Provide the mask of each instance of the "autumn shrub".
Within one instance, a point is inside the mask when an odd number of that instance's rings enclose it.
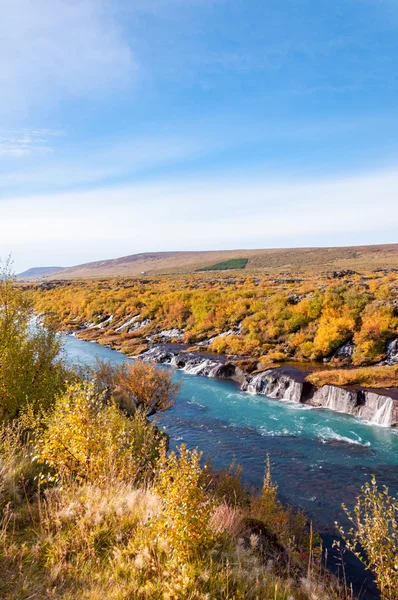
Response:
[[[398,500],[390,495],[385,485],[381,491],[377,486],[376,479],[372,477],[371,482],[365,484],[362,489],[352,513],[343,505],[344,509],[353,526],[347,532],[339,526],[340,533],[345,541],[347,548],[353,552],[365,566],[375,573],[377,583],[381,593],[383,600],[398,600]]]
[[[163,450],[158,467],[158,471],[154,489],[161,501],[162,510],[151,525],[154,536],[166,541],[177,560],[185,560],[193,556],[209,550],[214,541],[209,525],[212,508],[212,504],[201,483],[200,453],[196,450],[190,451],[183,445],[179,447],[178,455],[173,451],[167,456]]]
[[[172,379],[172,372],[141,360],[135,360],[134,362],[115,365],[98,360],[90,370],[96,390],[104,393],[107,399],[112,398],[129,414],[133,414],[139,409],[147,418],[158,412],[164,412],[173,405],[177,397],[180,387],[178,382],[174,383]]]
[[[73,384],[63,395],[58,398],[49,414],[44,418],[42,431],[37,440],[37,460],[53,469],[56,477],[62,480],[71,477],[77,480],[100,483],[112,476],[117,480],[144,481],[152,477],[154,466],[159,454],[159,447],[161,443],[161,436],[156,428],[147,422],[145,414],[138,410],[130,418],[114,403],[107,403],[96,392],[93,384]]]
[[[250,494],[248,490],[242,483],[242,468],[234,460],[227,469],[219,468],[215,468],[212,463],[211,459],[207,459],[205,464],[201,472],[200,481],[208,495],[212,498],[215,503],[220,503],[229,505],[236,508],[243,508],[247,509],[250,505]]]
[[[155,335],[163,330],[177,327],[183,330],[183,340],[187,343],[203,342],[231,330],[232,334],[214,339],[210,349],[214,352],[257,357],[265,356],[270,350],[284,353],[283,359],[318,360],[330,355],[349,339],[355,340],[354,364],[378,362],[384,354],[387,341],[398,334],[394,304],[397,294],[394,278],[389,275],[368,273],[366,279],[356,275],[346,277],[342,283],[316,272],[308,274],[299,281],[274,278],[264,274],[256,278],[246,275],[234,280],[224,276],[183,275],[141,280],[137,278],[102,281],[89,280],[58,285],[55,289],[35,291],[36,307],[40,312],[56,312],[64,326],[76,327],[76,323],[84,327],[112,314],[113,320],[102,328],[85,329],[77,334],[84,339],[99,340],[127,353],[136,356],[148,346],[148,333]],[[132,316],[141,320],[148,317],[150,323],[136,331],[118,330]]]
[[[172,382],[172,372],[158,367],[152,364],[144,362],[140,360],[135,360],[134,362],[123,366],[119,370],[115,379],[115,384],[123,396],[125,405],[129,412],[133,412],[138,409],[142,411],[147,417],[152,416],[157,412],[163,412],[172,406],[178,394],[181,384]]]
[[[389,339],[397,335],[398,327],[398,317],[395,313],[394,308],[388,304],[382,304],[375,302],[367,306],[363,312],[362,317],[362,324],[360,329],[354,336],[355,346],[353,357],[353,363],[357,365],[366,364],[380,361],[385,357],[386,344]]]
[[[319,321],[317,332],[314,339],[313,353],[313,357],[317,358],[326,356],[335,350],[345,342],[353,333],[355,326],[355,320],[347,310],[337,309],[331,307],[327,307],[323,311]]]

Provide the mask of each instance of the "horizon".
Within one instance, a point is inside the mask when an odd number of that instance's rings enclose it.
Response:
[[[26,271],[45,268],[52,269],[56,268],[63,269],[67,269],[77,267],[88,264],[93,264],[99,262],[105,262],[129,258],[132,256],[143,256],[156,254],[157,255],[168,254],[205,253],[238,252],[272,250],[304,250],[331,249],[335,248],[346,249],[362,247],[366,248],[382,246],[398,246],[398,243],[391,242],[389,243],[356,245],[350,246],[345,245],[327,246],[313,246],[291,247],[276,247],[262,248],[234,248],[202,250],[185,250],[149,251],[139,252],[123,256],[103,257],[96,260],[85,263],[79,263],[68,265],[36,265],[29,267],[22,272],[17,273],[17,275],[23,274]],[[12,255],[9,256],[13,265],[14,263]]]
[[[116,256],[105,258],[104,257],[85,263],[78,263],[71,265],[37,265],[31,266],[23,271],[14,271],[17,276],[39,269],[57,269],[61,270],[79,268],[79,267],[113,262],[134,257],[146,257],[155,255],[161,257],[162,255],[189,254],[217,254],[224,253],[228,254],[232,252],[250,253],[257,252],[265,252],[273,250],[287,251],[298,250],[296,251],[307,250],[333,250],[340,249],[342,250],[379,248],[398,247],[398,243],[393,242],[384,244],[369,244],[350,246],[343,245],[339,246],[307,246],[285,247],[257,248],[234,248],[202,250],[172,250],[139,252],[122,256]],[[12,267],[15,264],[11,254],[7,257],[11,260]],[[392,267],[386,263],[385,268]]]
[[[12,255],[17,272],[47,264],[73,265],[152,251],[198,251],[271,248],[334,247],[396,243],[398,223],[397,195],[398,185],[398,84],[394,59],[398,49],[398,8],[392,0],[333,3],[289,0],[245,3],[241,0],[135,0],[84,0],[70,2],[39,0],[34,6],[28,0],[2,1],[0,32],[0,71],[3,93],[0,103],[0,258]]]

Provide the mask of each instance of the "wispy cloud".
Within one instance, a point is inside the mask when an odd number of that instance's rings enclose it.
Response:
[[[0,111],[9,114],[14,110],[27,110],[33,105],[52,105],[61,96],[73,97],[92,93],[105,92],[107,88],[125,84],[131,81],[135,66],[132,51],[121,30],[116,24],[108,0],[73,0],[66,2],[62,0],[12,0],[0,0],[0,54],[3,58],[0,63],[0,86],[1,90]]]
[[[77,152],[75,148],[71,151],[61,149],[58,153],[46,156],[41,160],[32,160],[28,163],[24,162],[20,167],[13,161],[7,169],[3,168],[2,181],[2,197],[13,196],[29,191],[33,194],[38,190],[59,190],[102,183],[119,178],[130,177],[147,169],[159,168],[191,160],[209,152],[209,143],[202,138],[171,136],[163,137],[159,136],[115,141],[104,139],[95,143],[83,144]],[[16,143],[6,142],[4,149],[11,157],[13,151],[23,153],[33,152],[27,136],[26,143],[23,137]],[[218,146],[216,142],[212,146],[212,151],[216,150]],[[44,144],[36,147],[47,148]],[[1,153],[1,137],[0,139],[0,155]]]
[[[102,186],[137,180],[137,176],[148,175],[157,180],[162,177],[173,178],[177,173],[194,175],[197,168],[203,168],[204,178],[213,171],[212,166],[222,156],[226,162],[218,167],[219,177],[232,169],[227,160],[237,152],[244,151],[252,154],[250,165],[234,165],[235,175],[246,179],[250,172],[255,179],[259,172],[273,178],[282,172],[287,179],[302,179],[303,163],[305,172],[312,171],[294,153],[290,160],[288,153],[277,154],[278,148],[300,144],[302,157],[307,151],[311,152],[314,144],[322,149],[322,144],[334,144],[365,131],[372,133],[396,127],[396,120],[393,115],[386,113],[376,116],[363,114],[350,119],[334,118],[311,120],[272,120],[259,123],[242,119],[231,127],[230,118],[217,114],[194,123],[170,123],[160,131],[150,131],[140,136],[133,133],[116,136],[102,136],[92,140],[77,141],[60,131],[25,129],[0,131],[0,156],[4,156],[0,169],[2,182],[0,196],[5,199],[23,195],[80,188],[90,186]],[[329,171],[347,171],[343,160],[331,165],[329,160]],[[395,164],[396,149],[390,147],[390,161],[383,160],[383,166]],[[381,162],[372,154],[373,168]],[[274,148],[269,150],[271,140]],[[364,155],[363,160],[370,160]]]
[[[0,130],[0,156],[15,158],[25,157],[37,153],[47,153],[52,152],[51,139],[64,133],[63,131],[59,130],[52,131],[47,129],[26,129]]]

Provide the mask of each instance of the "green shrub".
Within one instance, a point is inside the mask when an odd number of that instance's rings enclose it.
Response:
[[[218,271],[223,270],[244,269],[248,263],[248,259],[244,258],[239,258],[237,259],[232,259],[214,264],[214,265],[203,267],[197,270],[197,272],[206,271]]]
[[[18,287],[11,271],[10,262],[0,272],[0,422],[13,419],[27,404],[36,409],[50,406],[56,394],[65,387],[65,382],[68,372],[60,358],[61,342],[54,330],[43,327],[39,324],[33,322],[34,315],[32,303],[28,294]]]

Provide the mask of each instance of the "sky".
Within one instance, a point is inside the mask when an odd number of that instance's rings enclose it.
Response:
[[[0,258],[12,254],[16,272],[35,266],[64,266],[149,251],[352,245],[398,242],[398,2],[392,0],[152,0],[0,0]]]

